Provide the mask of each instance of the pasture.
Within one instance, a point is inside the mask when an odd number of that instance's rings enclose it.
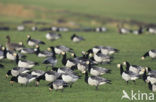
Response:
[[[26,35],[29,34],[33,37],[31,38],[39,39],[45,41],[46,45],[41,45],[41,50],[46,50],[49,46],[64,45],[68,47],[73,48],[76,54],[80,56],[81,55],[81,51],[85,51],[97,45],[111,46],[120,50],[119,53],[114,54],[114,58],[111,64],[98,65],[112,70],[112,74],[106,74],[102,76],[111,80],[113,84],[108,84],[100,86],[98,91],[96,91],[94,86],[90,86],[84,82],[84,75],[81,76],[83,77],[73,84],[72,88],[65,88],[63,92],[59,91],[55,91],[49,92],[47,84],[49,83],[42,80],[39,87],[35,87],[35,82],[30,84],[26,87],[16,83],[12,86],[10,85],[9,80],[10,78],[6,79],[5,76],[7,71],[12,68],[16,66],[15,61],[9,61],[6,59],[0,60],[0,64],[5,65],[4,69],[0,69],[0,101],[3,102],[115,102],[130,102],[126,99],[121,100],[121,96],[123,95],[122,90],[124,90],[129,93],[132,89],[137,93],[139,89],[143,93],[149,93],[153,92],[148,89],[148,85],[144,83],[142,79],[137,80],[135,85],[132,81],[127,85],[125,81],[121,78],[120,71],[116,65],[125,61],[129,61],[131,64],[152,67],[151,68],[156,70],[156,61],[149,58],[141,61],[141,56],[146,52],[151,49],[156,49],[156,35],[145,32],[141,35],[135,35],[131,34],[123,35],[118,34],[116,28],[111,25],[107,25],[108,31],[103,33],[93,32],[59,32],[62,34],[62,38],[58,40],[54,41],[50,41],[46,40],[45,36],[47,32],[41,32],[37,31],[33,32],[28,30],[22,31],[20,32],[15,30],[5,31],[0,31],[0,44],[5,46],[6,40],[6,35],[10,35],[12,42],[18,42],[22,41],[26,47],[28,47],[26,43],[27,38]],[[0,0],[0,7],[7,5],[14,5],[13,7],[20,5],[19,8],[25,9],[26,14],[20,15],[15,11],[15,15],[9,12],[7,13],[0,11],[0,21],[4,24],[11,24],[11,26],[18,25],[21,21],[26,20],[41,21],[48,22],[52,25],[51,21],[60,18],[66,19],[68,21],[72,20],[79,24],[83,27],[86,26],[90,26],[91,22],[94,18],[88,18],[85,16],[83,14],[95,15],[106,18],[110,17],[114,19],[133,20],[149,23],[156,23],[155,0],[92,0],[64,0],[60,1],[56,0],[20,0],[22,1],[14,0]],[[44,58],[39,58],[35,55],[30,55],[28,54],[26,59],[39,62],[39,66],[36,66],[32,69],[38,69],[45,70],[45,65],[41,64]],[[73,33],[77,33],[78,35],[83,36],[86,40],[79,43],[74,43],[69,39]],[[56,67],[62,67],[61,61],[62,57],[57,56],[59,61]],[[150,102],[143,100],[140,101],[134,100],[134,102]],[[82,23],[80,18],[76,16],[81,13],[80,17],[82,17]],[[106,26],[101,23],[96,23],[100,26]],[[71,12],[77,12],[73,17]],[[101,22],[96,19],[98,18],[94,19],[98,22]],[[91,26],[97,26],[95,24]],[[154,93],[154,94],[156,98],[156,93]]]

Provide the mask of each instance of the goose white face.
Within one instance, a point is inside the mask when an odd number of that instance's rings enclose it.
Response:
[[[23,43],[21,42],[19,42],[19,45],[23,45]]]
[[[123,65],[126,65],[126,62],[123,62]]]
[[[51,51],[51,48],[47,48],[48,51]]]
[[[30,35],[27,35],[27,38],[30,38]]]
[[[117,64],[117,68],[120,68],[121,64]]]
[[[37,51],[37,48],[35,48],[34,51]]]
[[[141,57],[142,60],[146,59],[144,58],[146,57]]]

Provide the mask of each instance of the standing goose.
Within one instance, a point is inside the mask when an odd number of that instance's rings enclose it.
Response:
[[[89,61],[85,62],[81,61],[77,64],[77,68],[81,73],[85,73],[88,69],[88,66],[90,62]]]
[[[47,41],[48,40],[49,40],[53,41],[61,38],[61,34],[53,33],[51,32],[50,34],[50,32],[46,34]]]
[[[6,72],[6,77],[7,79],[9,75],[14,76],[15,77],[19,75],[19,74],[26,73],[30,72],[30,69],[28,68],[19,67],[15,67],[10,70],[8,70],[7,74]]]
[[[142,75],[144,73],[143,70],[144,68],[142,66],[134,65],[129,65],[131,64],[127,61],[126,61],[122,63],[124,64],[122,65],[126,65],[126,68],[127,70],[132,72],[138,74]]]
[[[18,55],[17,53],[16,59],[16,63],[18,66],[19,67],[31,68],[35,66],[35,65],[39,65],[37,64],[39,63],[31,61],[27,60],[20,60]]]
[[[40,51],[40,48],[37,44],[36,47],[34,50],[37,56],[40,57],[49,57],[53,55],[51,52],[47,51]]]
[[[71,88],[73,83],[77,81],[79,78],[78,76],[70,73],[65,73],[63,74],[62,75],[62,80],[70,85],[70,89]]]
[[[11,78],[10,83],[11,84],[13,85],[14,82],[16,82],[22,85],[26,85],[27,87],[27,84],[33,82],[36,78],[37,77],[30,74],[26,73],[22,74],[17,75],[19,76],[13,77]]]
[[[71,40],[76,43],[80,42],[81,41],[86,40],[84,38],[75,34],[74,33],[71,37]]]
[[[25,54],[31,54],[35,53],[34,49],[32,48],[24,48],[20,50],[20,53]]]
[[[111,84],[111,81],[105,78],[104,78],[97,76],[90,76],[89,78],[88,73],[87,71],[85,74],[85,82],[90,85],[92,86],[96,86],[96,90],[98,90],[98,87],[101,85],[107,84],[105,83]]]
[[[144,54],[141,58],[143,60],[147,57],[156,58],[156,49],[153,49],[149,51]]]
[[[44,80],[49,82],[53,82],[60,77],[60,74],[54,71],[48,71],[46,72],[42,75],[37,78],[36,81],[36,86],[38,86],[40,81],[40,80]]]
[[[59,79],[51,83],[50,84],[49,91],[53,91],[51,90],[53,89],[57,91],[58,90],[62,90],[63,93],[64,88],[68,86],[67,83],[66,83],[62,80]]]
[[[64,67],[60,67],[62,68],[58,68],[57,71],[58,73],[62,74],[66,73],[70,73],[73,74],[74,73],[73,70],[69,69],[71,68]]]
[[[156,83],[156,74],[148,74],[147,76],[146,69],[143,75],[143,78],[144,82],[150,82],[152,84]]]
[[[45,44],[45,42],[39,40],[33,39],[32,39],[30,35],[27,35],[28,40],[27,38],[27,44],[30,46],[35,46],[41,44]]]
[[[62,45],[54,47],[50,47],[50,48],[54,48],[55,53],[59,55],[63,52],[72,52],[72,49]]]
[[[118,64],[117,67],[120,68],[120,75],[122,76],[122,80],[123,78],[127,83],[128,85],[128,81],[131,80],[135,83],[135,81],[139,78],[139,74],[134,73],[126,70],[127,71],[124,71],[123,66],[120,64]]]
[[[24,47],[22,42],[18,43],[20,44],[15,43],[11,43],[11,40],[9,35],[6,36],[7,41],[6,46],[7,50],[14,51],[14,50],[18,50],[18,51],[22,49]]]

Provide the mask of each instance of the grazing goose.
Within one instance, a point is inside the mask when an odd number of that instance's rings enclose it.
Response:
[[[132,72],[138,74],[142,75],[144,73],[143,69],[145,69],[141,66],[135,65],[130,65],[130,63],[126,61],[122,63],[124,64],[122,65],[126,65],[126,68],[127,70]]]
[[[156,73],[154,74],[149,74],[147,75],[146,69],[143,75],[143,78],[144,82],[150,82],[152,84],[156,83]]]
[[[5,58],[6,58],[6,54],[7,52],[5,47],[2,47],[0,50],[0,60],[1,60]]]
[[[96,90],[98,90],[98,87],[101,85],[107,84],[105,83],[111,84],[111,81],[105,78],[104,78],[97,76],[90,76],[89,78],[88,73],[87,71],[85,74],[85,82],[90,85],[92,86],[96,86]]]
[[[35,53],[34,49],[32,48],[25,48],[21,49],[20,53],[25,54],[31,54]]]
[[[86,40],[84,38],[75,34],[74,33],[71,37],[71,39],[72,41],[77,43],[81,41]]]
[[[39,29],[35,26],[34,25],[31,29],[33,30],[31,31],[37,31]]]
[[[156,70],[152,70],[151,68],[147,67],[145,67],[146,73],[147,71],[149,76],[150,75],[156,74]]]
[[[71,73],[63,73],[65,74],[61,74],[63,75],[61,76],[63,81],[69,84],[71,89],[73,83],[77,81],[79,78],[78,76]]]
[[[144,54],[141,58],[143,60],[147,57],[156,58],[156,49],[153,49],[149,51]]]
[[[53,91],[51,90],[53,89],[57,91],[58,90],[62,90],[63,93],[64,88],[69,86],[66,84],[68,83],[66,83],[62,80],[58,79],[58,80],[53,81],[55,82],[50,83],[49,91]]]
[[[149,89],[154,92],[156,92],[156,83],[152,84],[151,83],[150,81],[148,84]]]
[[[36,81],[36,86],[38,86],[40,81],[40,80],[44,80],[49,82],[53,82],[60,77],[60,74],[54,71],[48,71],[46,72],[42,75],[37,78]]]
[[[4,68],[4,65],[0,64],[0,68]]]
[[[98,27],[94,30],[97,32],[106,32],[107,30],[107,28],[103,27]]]
[[[143,28],[141,27],[140,26],[138,30],[133,30],[132,33],[136,35],[142,34],[143,32]]]
[[[28,40],[27,38],[27,44],[30,46],[35,46],[41,44],[45,44],[45,42],[39,40],[33,39],[32,39],[30,35],[27,35]]]
[[[7,41],[6,46],[7,50],[14,51],[12,50],[17,50],[18,51],[22,49],[24,47],[22,42],[19,42],[19,44],[15,43],[11,43],[11,40],[9,35],[6,36]]]
[[[19,76],[13,77],[11,78],[10,83],[11,84],[13,85],[14,82],[16,82],[22,85],[26,85],[27,87],[27,84],[33,82],[36,78],[37,77],[30,74],[26,73],[22,74],[17,75]]]
[[[72,49],[62,45],[54,47],[50,47],[50,48],[54,48],[55,53],[59,55],[63,52],[72,52],[73,50]]]
[[[110,63],[111,61],[111,57],[107,55],[102,54],[100,50],[98,53],[94,54],[94,57],[93,57],[96,62],[99,63],[105,63],[103,64],[107,63]]]
[[[34,50],[37,56],[40,57],[49,57],[53,55],[51,52],[44,50],[46,51],[40,51],[40,48],[37,44],[36,47]]]
[[[53,41],[61,38],[61,34],[59,34],[50,32],[46,34],[47,41],[48,40],[49,40]]]
[[[131,80],[135,83],[135,79],[136,80],[139,78],[139,74],[134,73],[126,70],[127,71],[124,71],[123,66],[120,64],[118,64],[117,67],[120,68],[120,74],[122,77],[127,83],[128,85],[128,81]]]
[[[17,54],[16,59],[16,63],[18,66],[19,67],[31,68],[35,66],[35,65],[39,65],[37,64],[39,63],[31,61],[27,60],[20,60]]]
[[[95,66],[91,66],[91,64],[89,64],[89,66],[88,70],[92,76],[99,76],[107,73],[111,73],[111,70],[109,69],[104,68]]]
[[[14,76],[15,77],[19,75],[19,74],[26,73],[30,72],[30,69],[28,68],[19,67],[15,67],[10,70],[8,70],[7,74],[6,72],[6,77],[7,79],[9,75]]]

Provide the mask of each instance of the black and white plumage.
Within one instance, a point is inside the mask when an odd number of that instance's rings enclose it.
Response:
[[[147,27],[147,29],[146,29],[149,33],[156,34],[156,28],[154,27]]]
[[[89,78],[88,73],[87,71],[85,74],[85,82],[90,85],[92,86],[96,86],[96,90],[98,90],[98,87],[101,85],[107,84],[105,83],[111,84],[111,81],[105,78],[104,78],[97,76],[90,76]]]
[[[35,50],[34,48],[35,54],[39,57],[49,57],[53,55],[53,53],[45,50],[46,51],[41,51],[39,46],[37,44]]]
[[[54,48],[55,53],[59,55],[63,52],[72,52],[73,50],[72,49],[67,47],[63,45],[59,45],[61,46],[50,47],[50,48]]]
[[[149,74],[147,75],[156,75],[156,70],[153,70],[149,67],[145,67],[145,71]]]
[[[140,77],[139,74],[134,73],[130,71],[126,71],[128,70],[124,71],[123,66],[124,65],[118,64],[117,67],[120,68],[120,75],[122,76],[122,80],[123,78],[127,83],[128,85],[128,81],[132,80],[134,82],[134,84],[136,80]]]
[[[11,84],[13,85],[13,82],[16,82],[22,85],[26,85],[27,87],[27,84],[33,82],[35,79],[36,81],[36,76],[34,76],[30,74],[26,73],[22,74],[17,75],[19,76],[13,77],[11,78],[10,83]]]
[[[27,38],[27,44],[30,46],[35,46],[41,44],[45,44],[45,42],[39,40],[33,39],[32,39],[30,35],[27,35],[28,40]]]
[[[40,80],[44,80],[49,82],[53,82],[59,78],[61,74],[58,73],[54,71],[48,71],[46,72],[42,75],[37,78],[36,81],[37,81],[36,84],[38,87]]]
[[[78,61],[77,68],[81,73],[85,73],[88,69],[89,63],[91,62],[87,61],[86,62],[84,61],[80,61],[79,63]]]
[[[70,73],[73,74],[74,73],[73,70],[69,69],[71,68],[64,67],[60,67],[62,68],[58,68],[57,71],[58,73],[62,74],[66,73]]]
[[[84,38],[75,34],[74,33],[71,37],[71,39],[72,41],[77,43],[81,41],[86,40]]]
[[[107,28],[103,27],[98,27],[94,30],[97,32],[106,32],[107,30]]]
[[[144,54],[141,58],[143,61],[146,57],[155,58],[156,58],[156,49],[151,49],[153,50],[150,50]]]
[[[61,34],[59,34],[50,32],[46,34],[46,39],[49,40],[53,41],[61,38]]]
[[[138,35],[142,34],[143,32],[143,28],[141,27],[138,28],[140,29],[134,30],[132,32],[133,34]]]
[[[152,84],[156,83],[156,73],[150,74],[152,73],[147,73],[145,69],[144,75],[143,73],[143,78],[144,82],[150,83],[149,82]]]
[[[52,91],[52,89],[57,90],[62,90],[63,93],[63,89],[66,87],[68,87],[68,84],[62,80],[58,79],[58,80],[53,81],[55,82],[50,83],[50,85],[49,90]]]
[[[131,30],[126,28],[120,27],[118,29],[118,33],[123,34],[127,34],[133,32]]]
[[[6,56],[7,59],[10,60],[16,60],[17,54],[16,52],[12,51],[7,51]]]
[[[45,71],[41,70],[33,70],[32,72],[31,70],[31,75],[35,75],[35,76],[39,77],[43,75],[44,75]]]
[[[122,63],[124,64],[122,65],[126,65],[126,70],[129,71],[133,72],[134,73],[142,75],[144,72],[144,67],[136,65],[129,65],[131,64],[127,61],[126,61]]]
[[[151,82],[149,82],[148,85],[149,89],[154,92],[156,92],[156,83],[151,84]]]
[[[76,75],[71,73],[63,73],[65,74],[61,74],[63,75],[61,76],[63,81],[69,84],[71,88],[73,86],[71,85],[79,79],[79,76]]]
[[[7,79],[9,75],[16,77],[17,76],[20,74],[26,73],[30,72],[30,68],[19,67],[15,67],[10,70],[8,70],[7,74],[6,72],[6,77]]]
[[[111,70],[109,69],[96,66],[91,66],[89,63],[89,67],[88,70],[92,76],[99,76],[107,73],[111,73]]]

